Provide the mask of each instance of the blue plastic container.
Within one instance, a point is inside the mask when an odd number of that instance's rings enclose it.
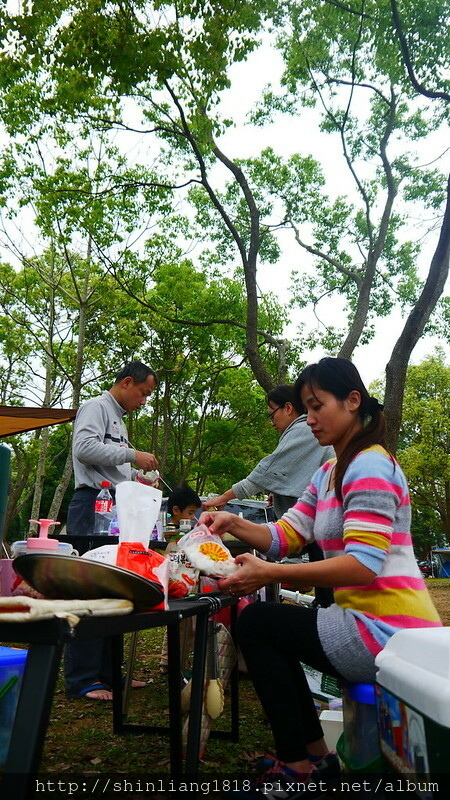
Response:
[[[5,647],[0,645],[0,766],[5,764],[20,690],[21,683],[27,656],[27,650]]]
[[[342,682],[343,719],[344,731],[337,749],[342,760],[351,771],[373,771],[374,765],[378,766],[378,761],[380,754],[375,688],[374,684]]]

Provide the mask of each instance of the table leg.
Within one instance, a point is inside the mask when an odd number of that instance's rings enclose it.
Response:
[[[170,731],[169,735],[171,772],[173,776],[180,776],[183,770],[182,761],[182,721],[181,698],[181,668],[180,645],[180,626],[178,622],[167,626],[168,666],[169,715],[170,725]]]
[[[201,733],[201,723],[203,707],[204,683],[209,613],[197,614],[196,622],[192,676],[191,696],[189,712],[189,723],[187,740],[185,772],[190,775],[196,775],[198,771],[199,753]]]
[[[31,644],[29,649],[7,756],[2,779],[0,796],[23,800],[28,794],[38,771],[45,739],[63,647],[61,644]]]
[[[236,662],[232,670],[230,678],[231,710],[231,740],[237,743],[239,740],[239,673],[238,656]],[[237,616],[237,610],[238,606],[234,605],[231,609],[231,629],[230,631],[234,642],[236,642],[235,631]]]
[[[124,720],[122,696],[122,667],[123,645],[123,634],[111,636],[112,677],[112,684],[113,700],[112,704],[113,718],[113,732],[119,734],[123,733]]]
[[[129,652],[125,670],[125,678],[123,690],[122,711],[124,722],[127,718],[130,696],[131,685],[135,659],[138,632],[135,631],[130,634],[129,643]]]

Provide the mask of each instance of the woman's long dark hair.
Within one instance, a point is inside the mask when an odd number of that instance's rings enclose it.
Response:
[[[314,395],[314,387],[329,392],[342,401],[346,399],[350,393],[355,390],[359,392],[361,397],[361,403],[358,410],[363,426],[350,440],[337,460],[335,474],[335,486],[336,496],[342,501],[342,481],[349,464],[358,452],[373,445],[377,444],[387,449],[385,438],[386,427],[383,407],[376,398],[370,396],[354,364],[347,359],[343,358],[324,357],[317,363],[309,365],[301,372],[294,385],[294,393],[299,399],[302,389],[306,384]]]

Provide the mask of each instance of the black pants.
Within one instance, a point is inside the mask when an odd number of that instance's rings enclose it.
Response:
[[[272,729],[277,757],[285,763],[306,759],[308,755],[307,745],[322,738],[323,733],[310,689],[299,661],[331,676],[340,677],[324,653],[317,632],[317,609],[282,603],[257,602],[246,607],[239,616],[237,623],[237,640],[245,659],[249,674]]]
[[[112,680],[111,649],[111,641],[110,636],[90,641],[77,641],[66,644],[64,658],[65,689],[68,696],[74,697],[87,688],[99,682],[110,687]],[[75,491],[68,508],[67,521],[67,535],[92,535],[94,528],[94,504],[99,490],[91,487],[83,487]]]
[[[84,487],[76,489],[68,506],[66,526],[68,535],[91,535],[94,531],[95,517],[94,506],[99,490],[91,487]],[[114,499],[115,495],[114,491],[110,486],[110,491]]]

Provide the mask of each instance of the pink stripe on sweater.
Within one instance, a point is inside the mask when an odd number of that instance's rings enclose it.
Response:
[[[323,551],[335,551],[344,552],[344,544],[342,539],[338,538],[333,539],[324,539],[316,541]]]
[[[392,525],[392,521],[387,517],[377,514],[364,511],[350,510],[352,511],[347,512],[345,516],[346,524],[353,519],[363,521],[369,524],[380,525],[380,524],[390,526]]]
[[[331,496],[325,500],[318,499],[317,504],[317,513],[321,512],[335,508],[342,508],[342,503],[335,496]]]
[[[371,477],[369,478],[360,478],[346,484],[342,488],[345,495],[350,492],[372,491],[384,491],[396,493],[400,500],[403,496],[403,489],[394,483],[380,478]]]
[[[346,591],[373,591],[394,590],[411,589],[415,591],[422,591],[426,589],[424,579],[410,576],[395,576],[391,577],[375,578],[369,585],[353,586],[343,586],[339,587],[339,590]]]
[[[410,533],[393,532],[392,536],[391,545],[412,545],[412,538]]]
[[[431,621],[423,618],[410,615],[403,615],[399,614],[395,615],[384,615],[381,617],[376,617],[373,615],[367,613],[366,616],[376,620],[382,619],[382,621],[394,627],[404,628],[439,627],[443,626],[442,622],[438,621]]]
[[[284,545],[280,547],[280,553],[279,557],[280,559],[285,557],[288,556],[289,552],[289,549],[287,543],[284,544]]]
[[[360,619],[356,619],[357,624],[361,638],[368,650],[375,656],[380,652],[383,648]],[[393,625],[393,627],[405,628],[426,627],[441,627],[443,623],[437,622],[432,623],[421,620],[416,620],[416,618],[410,618],[413,620],[412,624],[405,624],[406,618],[398,617],[398,625],[394,620],[397,618],[394,617],[390,618],[384,618],[387,623]]]
[[[303,514],[314,519],[316,515],[314,508],[304,502],[298,501],[293,508]]]
[[[279,557],[280,559],[288,555],[288,550],[289,550],[287,541],[285,536],[283,532],[278,527],[279,537],[280,552]]]
[[[361,638],[363,642],[371,654],[372,653],[375,657],[383,648],[371,634],[365,625],[358,619],[356,619],[357,624]]]

